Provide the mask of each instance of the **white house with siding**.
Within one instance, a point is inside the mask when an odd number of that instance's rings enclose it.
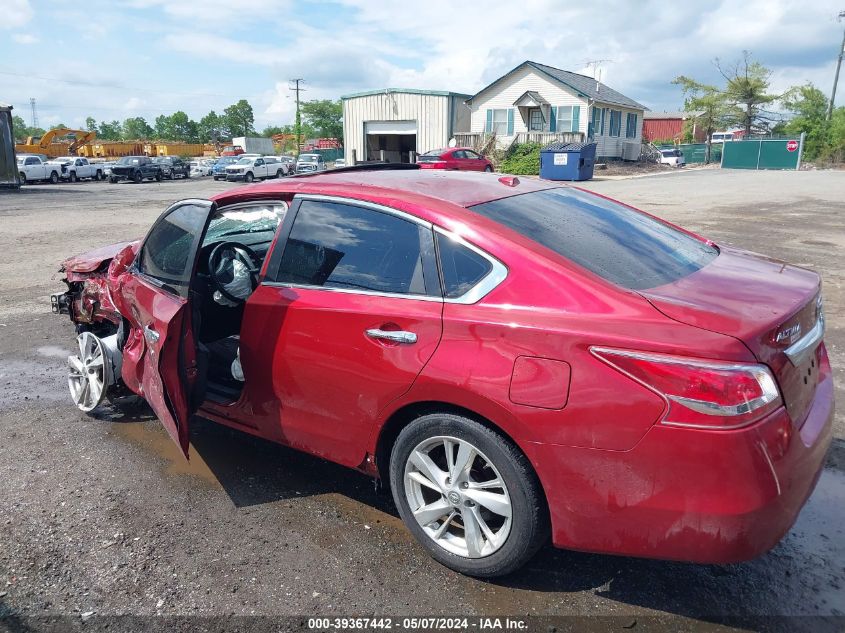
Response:
[[[515,142],[536,141],[544,143],[560,140],[577,139],[597,142],[597,156],[635,159],[639,156],[645,107],[593,78],[527,60],[465,101],[471,110],[470,137],[478,138],[493,133],[500,148]]]
[[[349,165],[354,158],[358,162],[380,160],[391,162],[414,162],[416,154],[445,147],[456,133],[469,131],[470,112],[464,102],[470,95],[443,91],[404,89],[385,89],[342,96],[345,159]]]

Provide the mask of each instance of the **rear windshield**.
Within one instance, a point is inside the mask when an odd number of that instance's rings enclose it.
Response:
[[[698,270],[718,256],[717,249],[661,222],[606,199],[570,188],[556,188],[506,198],[473,206],[471,210],[508,227],[609,281],[625,288],[635,290],[652,288],[677,280]]]

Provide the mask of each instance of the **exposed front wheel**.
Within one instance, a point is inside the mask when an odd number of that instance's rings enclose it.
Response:
[[[109,182],[112,184],[116,184],[118,181],[119,180],[115,177],[109,177]]]
[[[22,172],[20,172],[19,175],[19,177],[21,185],[25,185],[27,182],[26,174]]]
[[[78,178],[77,177],[76,172],[71,172],[69,176],[69,180],[72,184],[73,183],[77,182]]]
[[[487,173],[491,173],[493,170],[491,166],[490,165],[486,165],[484,171]]]
[[[250,183],[254,181],[254,176],[252,172],[247,172],[244,178],[246,183]]]
[[[50,182],[53,184],[57,184],[59,181],[59,176],[57,172],[53,171],[50,176]]]
[[[137,184],[141,183],[143,179],[142,175],[139,171],[135,171],[133,175],[133,181],[136,185]]]
[[[421,416],[402,430],[392,450],[390,464],[390,481],[394,500],[403,520],[416,538],[437,561],[461,573],[481,577],[493,577],[510,573],[525,564],[548,538],[548,515],[538,481],[527,459],[511,442],[496,432],[473,420],[457,415],[444,413]]]

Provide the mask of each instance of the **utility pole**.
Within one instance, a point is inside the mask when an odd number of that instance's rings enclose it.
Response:
[[[843,31],[843,38],[842,43],[839,49],[838,59],[835,74],[832,92],[828,107],[827,116],[828,121],[831,119],[832,115],[841,65],[843,60],[843,55],[845,55],[845,28]],[[838,20],[841,21],[845,16],[845,11],[839,11]]]
[[[296,95],[296,111],[295,124],[296,146],[296,156],[298,157],[300,152],[301,134],[300,100],[300,92],[305,90],[300,87],[300,83],[306,80],[299,78],[288,80],[294,85],[289,87],[289,89],[295,91]]]
[[[39,127],[38,122],[36,103],[36,98],[30,98],[31,114],[32,127],[35,128]]]

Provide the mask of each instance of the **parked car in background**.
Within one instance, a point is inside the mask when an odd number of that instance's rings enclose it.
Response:
[[[279,161],[284,167],[286,176],[291,175],[295,173],[296,165],[296,160],[293,156],[283,155],[277,157]]]
[[[296,163],[296,173],[309,173],[327,170],[327,167],[322,155],[315,153],[307,153],[305,154],[300,154]]]
[[[214,180],[226,180],[226,167],[232,165],[238,161],[241,157],[234,155],[226,156],[224,155],[217,159],[217,160],[212,168],[212,176]]]
[[[50,297],[54,312],[67,313],[78,328],[77,353],[68,357],[68,389],[79,409],[91,413],[108,396],[127,392],[144,396],[183,454],[188,455],[193,415],[305,451],[388,481],[398,513],[416,539],[437,561],[460,572],[484,578],[506,574],[526,563],[548,540],[560,548],[707,563],[725,563],[751,559],[771,549],[787,533],[818,482],[833,435],[833,377],[825,344],[821,279],[810,270],[713,242],[597,194],[539,179],[387,168],[343,170],[229,190],[209,200],[186,199],[167,208],[143,240],[106,246],[63,262],[67,291]]]
[[[179,157],[173,156],[159,156],[152,159],[154,163],[160,166],[163,178],[167,179],[186,178],[190,178],[191,176],[189,164]]]
[[[108,161],[97,163],[103,171],[103,177],[108,178],[111,174],[111,170],[115,163],[115,161]]]
[[[334,160],[334,164],[333,166],[334,168],[338,168],[345,167],[346,163],[345,159],[341,158]]]
[[[109,178],[109,182],[114,184],[121,180],[130,180],[137,183],[147,180],[153,179],[160,182],[163,178],[162,166],[149,157],[145,156],[124,156],[113,164]]]
[[[212,167],[208,162],[201,160],[196,160],[194,161],[190,161],[189,165],[191,177],[201,177],[211,175]]]
[[[682,150],[678,149],[661,149],[660,151],[659,163],[668,165],[674,167],[681,167],[685,165],[685,158]]]
[[[281,178],[284,174],[284,169],[275,157],[263,157],[241,156],[237,162],[226,167],[226,181],[243,181],[249,183],[257,180],[271,178]]]
[[[22,154],[16,157],[16,162],[20,180],[22,185],[32,182],[43,181],[49,181],[54,184],[60,182],[61,166],[57,164],[52,164],[43,160],[38,156]]]
[[[417,162],[422,169],[436,169],[493,172],[493,166],[491,162],[470,148],[447,148],[434,150],[418,155]]]
[[[731,142],[735,140],[735,134],[732,132],[718,132],[711,135],[711,143],[718,143]]]
[[[102,180],[104,177],[103,167],[99,164],[89,163],[88,158],[78,157],[63,157],[50,160],[47,164],[55,164],[61,167],[61,178],[70,182],[75,182],[81,179]]]

